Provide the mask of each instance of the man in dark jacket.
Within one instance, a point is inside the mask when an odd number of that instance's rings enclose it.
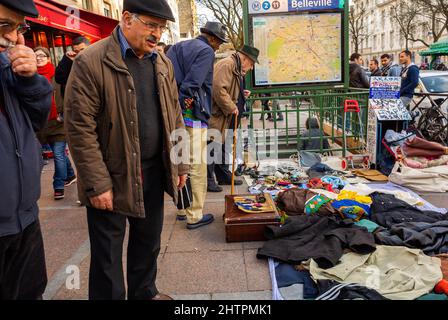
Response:
[[[25,46],[23,34],[27,29],[24,20],[25,16],[38,17],[38,12],[32,0],[15,1],[11,0],[0,0],[0,144],[0,300],[21,299],[41,299],[47,283],[44,249],[38,214],[37,202],[40,196],[40,180],[42,165],[40,147],[34,131],[43,127],[47,119],[52,99],[52,87],[45,78],[37,74],[37,66],[36,57],[32,49]]]
[[[369,63],[369,69],[371,73],[371,77],[377,77],[382,76],[382,73],[380,68],[379,67],[379,63],[377,59],[371,59]]]
[[[56,69],[55,76],[55,80],[57,84],[61,85],[61,96],[64,97],[65,89],[71,70],[73,64],[73,60],[75,59],[77,55],[90,45],[90,41],[86,38],[81,36],[74,39],[72,43],[73,50],[66,53],[59,63]]]
[[[316,151],[321,149],[321,141],[320,137],[322,137],[322,149],[330,149],[329,143],[327,139],[323,137],[324,133],[319,127],[318,119],[314,118],[308,118],[305,124],[306,130],[301,136],[301,138],[299,150],[312,150]]]
[[[211,114],[213,77],[213,69],[215,58],[215,52],[226,39],[226,27],[217,22],[208,22],[201,30],[201,35],[195,39],[180,42],[171,47],[167,54],[174,66],[176,80],[179,90],[179,99],[182,107],[184,120],[190,139],[190,176],[193,198],[192,206],[178,213],[178,220],[187,220],[187,229],[194,229],[213,222],[214,216],[210,214],[203,215],[203,210],[207,189],[207,164],[206,160],[208,120]]]
[[[350,76],[350,87],[357,88],[368,88],[370,87],[369,80],[364,69],[360,66],[363,64],[363,60],[361,55],[357,53],[353,53],[350,58],[349,72]]]
[[[405,51],[401,52],[399,58],[400,62],[403,66],[403,68],[400,75],[402,79],[400,93],[401,99],[405,107],[409,108],[411,102],[414,94],[415,89],[418,85],[419,81],[419,74],[420,72],[418,67],[411,61],[412,53],[406,49]]]

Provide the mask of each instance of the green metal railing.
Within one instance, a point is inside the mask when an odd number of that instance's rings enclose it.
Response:
[[[262,96],[249,98],[247,104],[247,110],[245,114],[248,118],[246,129],[254,129],[262,134],[269,129],[275,129],[277,133],[278,152],[280,157],[289,156],[296,153],[303,140],[320,140],[320,148],[307,151],[331,154],[333,152],[340,151],[345,155],[346,151],[354,153],[360,152],[363,148],[358,141],[366,138],[368,99],[368,90],[342,89],[332,90],[318,90],[310,92],[296,93],[285,93],[267,97]],[[349,112],[346,117],[346,130],[343,131],[344,104],[345,100],[357,100],[361,110],[361,125],[359,121],[358,116]],[[321,134],[317,137],[300,135],[305,129],[305,120],[311,117],[318,118]],[[262,105],[260,109],[255,109],[254,105],[257,100],[262,102],[266,100],[277,101],[279,105],[287,105],[281,110],[272,107],[270,111],[264,111]],[[333,144],[339,144],[338,148],[324,149],[324,138]],[[344,150],[342,142],[344,138],[353,142]],[[267,112],[272,114],[273,124],[268,124],[266,117]],[[281,112],[283,116],[283,121],[276,120]],[[361,137],[360,125],[363,126],[363,136]],[[258,143],[266,144],[265,140]]]

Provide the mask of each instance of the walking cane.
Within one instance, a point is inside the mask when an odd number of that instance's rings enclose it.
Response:
[[[234,195],[234,189],[235,173],[235,169],[236,151],[236,147],[237,137],[236,133],[237,125],[237,116],[235,113],[234,118],[235,118],[234,122],[233,139],[233,157],[232,168],[231,187],[231,195]]]

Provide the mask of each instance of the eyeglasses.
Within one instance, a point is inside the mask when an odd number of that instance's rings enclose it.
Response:
[[[14,25],[10,23],[4,22],[2,23],[0,23],[0,32],[4,34],[6,33],[10,33],[14,31],[16,31],[20,34],[23,34],[27,32],[30,28],[31,27],[27,24],[25,22]]]
[[[152,32],[156,31],[156,30],[160,29],[161,33],[164,33],[168,31],[170,29],[166,26],[159,25],[156,23],[150,22],[146,22],[139,17],[138,15],[134,14],[133,17],[140,21],[143,24]]]
[[[36,55],[36,58],[39,59],[47,59],[48,57],[47,56],[43,54]]]

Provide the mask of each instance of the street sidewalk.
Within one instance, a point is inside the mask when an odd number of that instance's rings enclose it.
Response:
[[[204,212],[214,214],[216,220],[212,224],[193,230],[187,230],[184,222],[176,221],[176,209],[169,197],[165,197],[165,218],[162,236],[162,244],[158,264],[157,284],[160,291],[172,295],[175,299],[196,300],[218,299],[223,300],[271,300],[271,285],[267,261],[256,259],[256,251],[264,242],[234,243],[226,243],[223,219],[224,207],[224,195],[230,193],[230,187],[225,187],[223,193],[208,193]],[[85,209],[76,204],[77,196],[76,183],[66,188],[66,196],[64,200],[54,202],[52,186],[53,166],[52,161],[44,169],[42,176],[42,195],[39,203],[41,212],[40,217],[46,253],[48,284],[44,299],[88,299],[88,273],[90,257],[90,250]],[[439,207],[448,208],[448,197],[443,193],[421,194],[426,200]],[[78,289],[74,284],[70,276],[79,268],[80,284]],[[247,184],[235,188],[237,193],[246,193]],[[127,237],[125,238],[123,266],[125,271]]]

